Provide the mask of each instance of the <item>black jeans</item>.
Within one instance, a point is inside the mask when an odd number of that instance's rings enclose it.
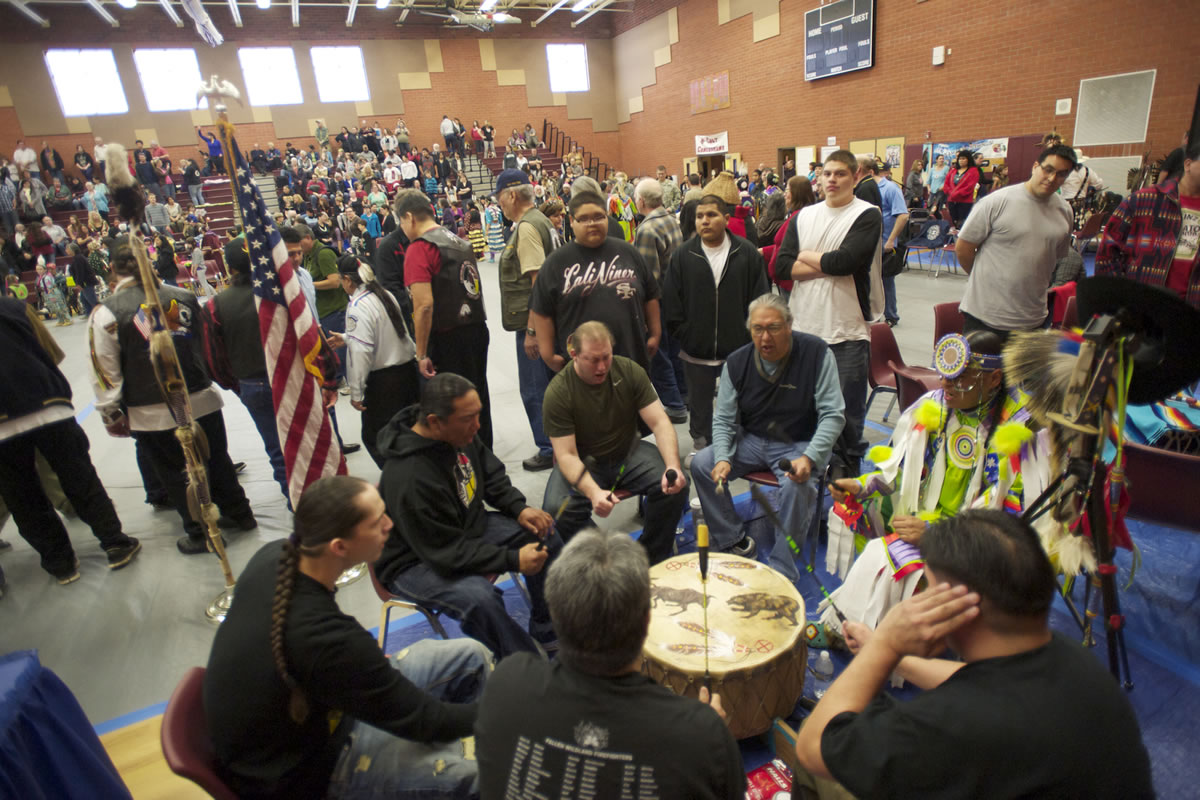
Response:
[[[142,448],[164,486],[170,502],[182,518],[184,531],[193,539],[204,538],[205,528],[192,517],[189,508],[184,454],[173,429],[159,431],[133,431],[132,435]],[[250,505],[240,484],[228,453],[227,439],[222,413],[218,410],[197,420],[207,439],[209,457],[206,465],[210,494],[221,514],[236,519],[243,519],[251,514]]]
[[[81,519],[88,524],[104,550],[129,543],[115,509],[90,460],[88,438],[76,421],[71,418],[34,429],[0,443],[0,494],[16,522],[19,534],[40,554],[42,568],[55,575],[70,571],[74,567],[75,555],[67,532],[43,488],[35,466],[35,449],[40,452],[60,478],[63,490]]]
[[[855,340],[829,345],[837,364],[839,379],[845,405],[845,420],[842,432],[834,446],[831,466],[845,468],[845,472],[837,477],[857,477],[860,473],[860,462],[868,447],[863,435],[866,413],[866,402],[870,361],[870,342],[865,340]]]
[[[714,403],[714,391],[724,365],[713,366],[693,363],[685,360],[683,364],[687,383],[689,415],[689,432],[694,440],[702,437],[706,444],[711,444]]]
[[[380,432],[398,411],[419,401],[420,397],[419,374],[415,360],[373,371],[368,374],[363,400],[366,410],[362,412],[361,427],[362,441],[377,466],[382,469],[385,461],[377,446],[377,439]]]
[[[482,405],[478,435],[485,445],[491,450],[493,443],[493,427],[490,409],[490,397],[487,381],[487,359],[490,336],[486,323],[474,323],[442,331],[431,331],[428,354],[438,372],[452,372],[466,378],[474,384],[479,395]]]

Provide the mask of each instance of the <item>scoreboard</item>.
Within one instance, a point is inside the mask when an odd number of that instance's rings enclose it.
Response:
[[[873,63],[873,32],[874,0],[838,0],[805,13],[805,80],[809,81],[871,67]]]

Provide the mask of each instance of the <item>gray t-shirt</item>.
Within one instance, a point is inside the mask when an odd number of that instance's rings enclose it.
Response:
[[[960,309],[995,328],[1006,330],[1032,329],[1040,326],[1047,315],[1046,292],[1050,285],[1056,262],[1069,250],[1072,216],[1069,205],[1058,195],[1038,200],[1023,183],[997,190],[976,203],[960,233],[961,239],[979,246]]]

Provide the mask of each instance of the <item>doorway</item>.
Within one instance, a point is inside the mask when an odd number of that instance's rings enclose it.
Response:
[[[697,169],[698,173],[701,177],[702,184],[705,184],[722,171],[726,169],[726,154],[717,154],[715,155],[705,155],[697,157]]]

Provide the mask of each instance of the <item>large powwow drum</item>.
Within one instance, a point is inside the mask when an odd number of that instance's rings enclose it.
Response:
[[[805,610],[802,597],[787,579],[763,563],[720,553],[710,559],[706,593],[700,579],[698,554],[692,553],[662,561],[650,569],[652,607],[650,627],[643,654],[642,671],[677,694],[696,698],[703,683],[705,667],[704,597],[708,596],[708,662],[713,692],[720,694],[732,733],[739,739],[769,731],[773,718],[790,716],[803,689],[807,659],[804,636]]]

